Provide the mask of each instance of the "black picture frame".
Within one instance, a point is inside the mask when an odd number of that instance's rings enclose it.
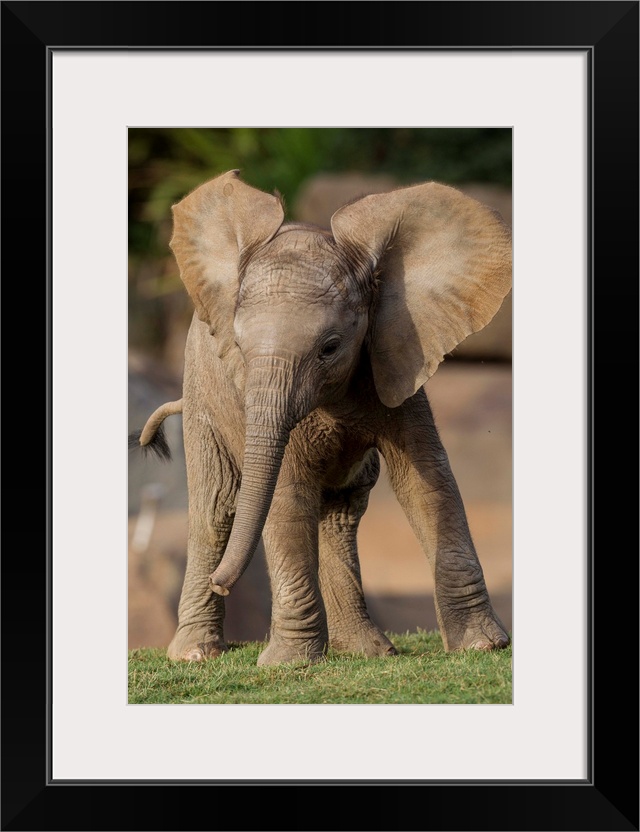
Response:
[[[255,2],[2,2],[3,288],[9,291],[9,311],[21,309],[23,339],[11,334],[4,376],[12,395],[8,414],[18,457],[5,493],[27,520],[5,522],[8,546],[3,557],[2,830],[230,829],[543,830],[638,830],[638,595],[637,491],[619,482],[629,454],[629,437],[637,438],[638,184],[638,2],[423,2],[265,3]],[[126,781],[58,783],[49,779],[51,686],[51,342],[50,63],[55,49],[275,49],[432,49],[583,50],[589,55],[590,107],[588,210],[590,222],[588,400],[589,595],[589,772],[585,782],[545,781],[399,782],[371,781],[204,782]],[[546,613],[539,637],[549,640],[549,650],[571,650]],[[39,367],[25,382],[24,362]],[[41,532],[34,537],[35,516],[42,518]],[[220,22],[237,19],[238,27]],[[14,300],[10,289],[22,290]],[[629,396],[629,375],[635,382]]]

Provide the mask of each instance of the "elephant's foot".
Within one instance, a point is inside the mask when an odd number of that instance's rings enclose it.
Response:
[[[457,610],[446,612],[441,609],[440,620],[440,627],[446,652],[450,652],[471,649],[486,651],[506,648],[510,642],[508,634],[490,604],[485,605],[476,607],[468,611]]]
[[[219,656],[228,649],[221,633],[217,633],[212,627],[203,625],[189,625],[184,627],[179,627],[168,648],[167,654],[170,659],[180,661],[201,661]]]
[[[376,625],[371,622],[360,624],[348,631],[330,631],[329,640],[330,647],[337,652],[354,653],[363,654],[368,657],[384,657],[398,655],[395,647]]]
[[[318,663],[326,658],[326,642],[323,638],[293,639],[285,639],[272,635],[268,645],[262,652],[258,658],[257,664],[261,666],[282,664],[301,661],[310,664]]]

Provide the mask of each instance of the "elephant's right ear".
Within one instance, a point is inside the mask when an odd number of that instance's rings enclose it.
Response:
[[[230,376],[235,379],[243,360],[234,339],[233,321],[239,286],[238,266],[240,255],[270,240],[277,232],[284,219],[283,206],[278,198],[248,186],[238,178],[239,171],[234,170],[221,175],[199,187],[173,207],[174,228],[170,245],[179,266],[181,277],[194,303],[198,317],[209,326],[211,334],[215,337],[217,354],[227,365]]]

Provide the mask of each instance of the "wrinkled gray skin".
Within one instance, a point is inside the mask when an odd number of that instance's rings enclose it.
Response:
[[[379,473],[379,452],[385,457],[394,491],[420,542],[434,575],[436,612],[446,650],[501,648],[509,638],[492,608],[459,493],[422,386],[448,351],[491,319],[511,286],[511,250],[508,229],[491,211],[447,187],[431,183],[363,199],[342,208],[332,218],[332,232],[283,222],[280,200],[249,187],[232,171],[204,184],[175,207],[172,247],[196,309],[186,345],[183,415],[189,495],[188,559],[176,633],[167,652],[172,659],[199,660],[217,656],[226,649],[223,632],[224,598],[245,570],[262,534],[272,590],[272,622],[269,642],[257,661],[262,665],[323,658],[327,647],[374,656],[394,655],[396,649],[369,617],[363,594],[356,543],[357,528]]]

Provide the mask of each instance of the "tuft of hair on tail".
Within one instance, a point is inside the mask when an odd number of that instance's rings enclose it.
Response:
[[[156,431],[151,440],[146,444],[141,444],[140,439],[142,432],[140,429],[131,433],[128,438],[128,447],[130,451],[141,450],[144,456],[147,457],[152,453],[159,459],[163,461],[171,461],[171,451],[165,434],[164,427],[161,425]]]

